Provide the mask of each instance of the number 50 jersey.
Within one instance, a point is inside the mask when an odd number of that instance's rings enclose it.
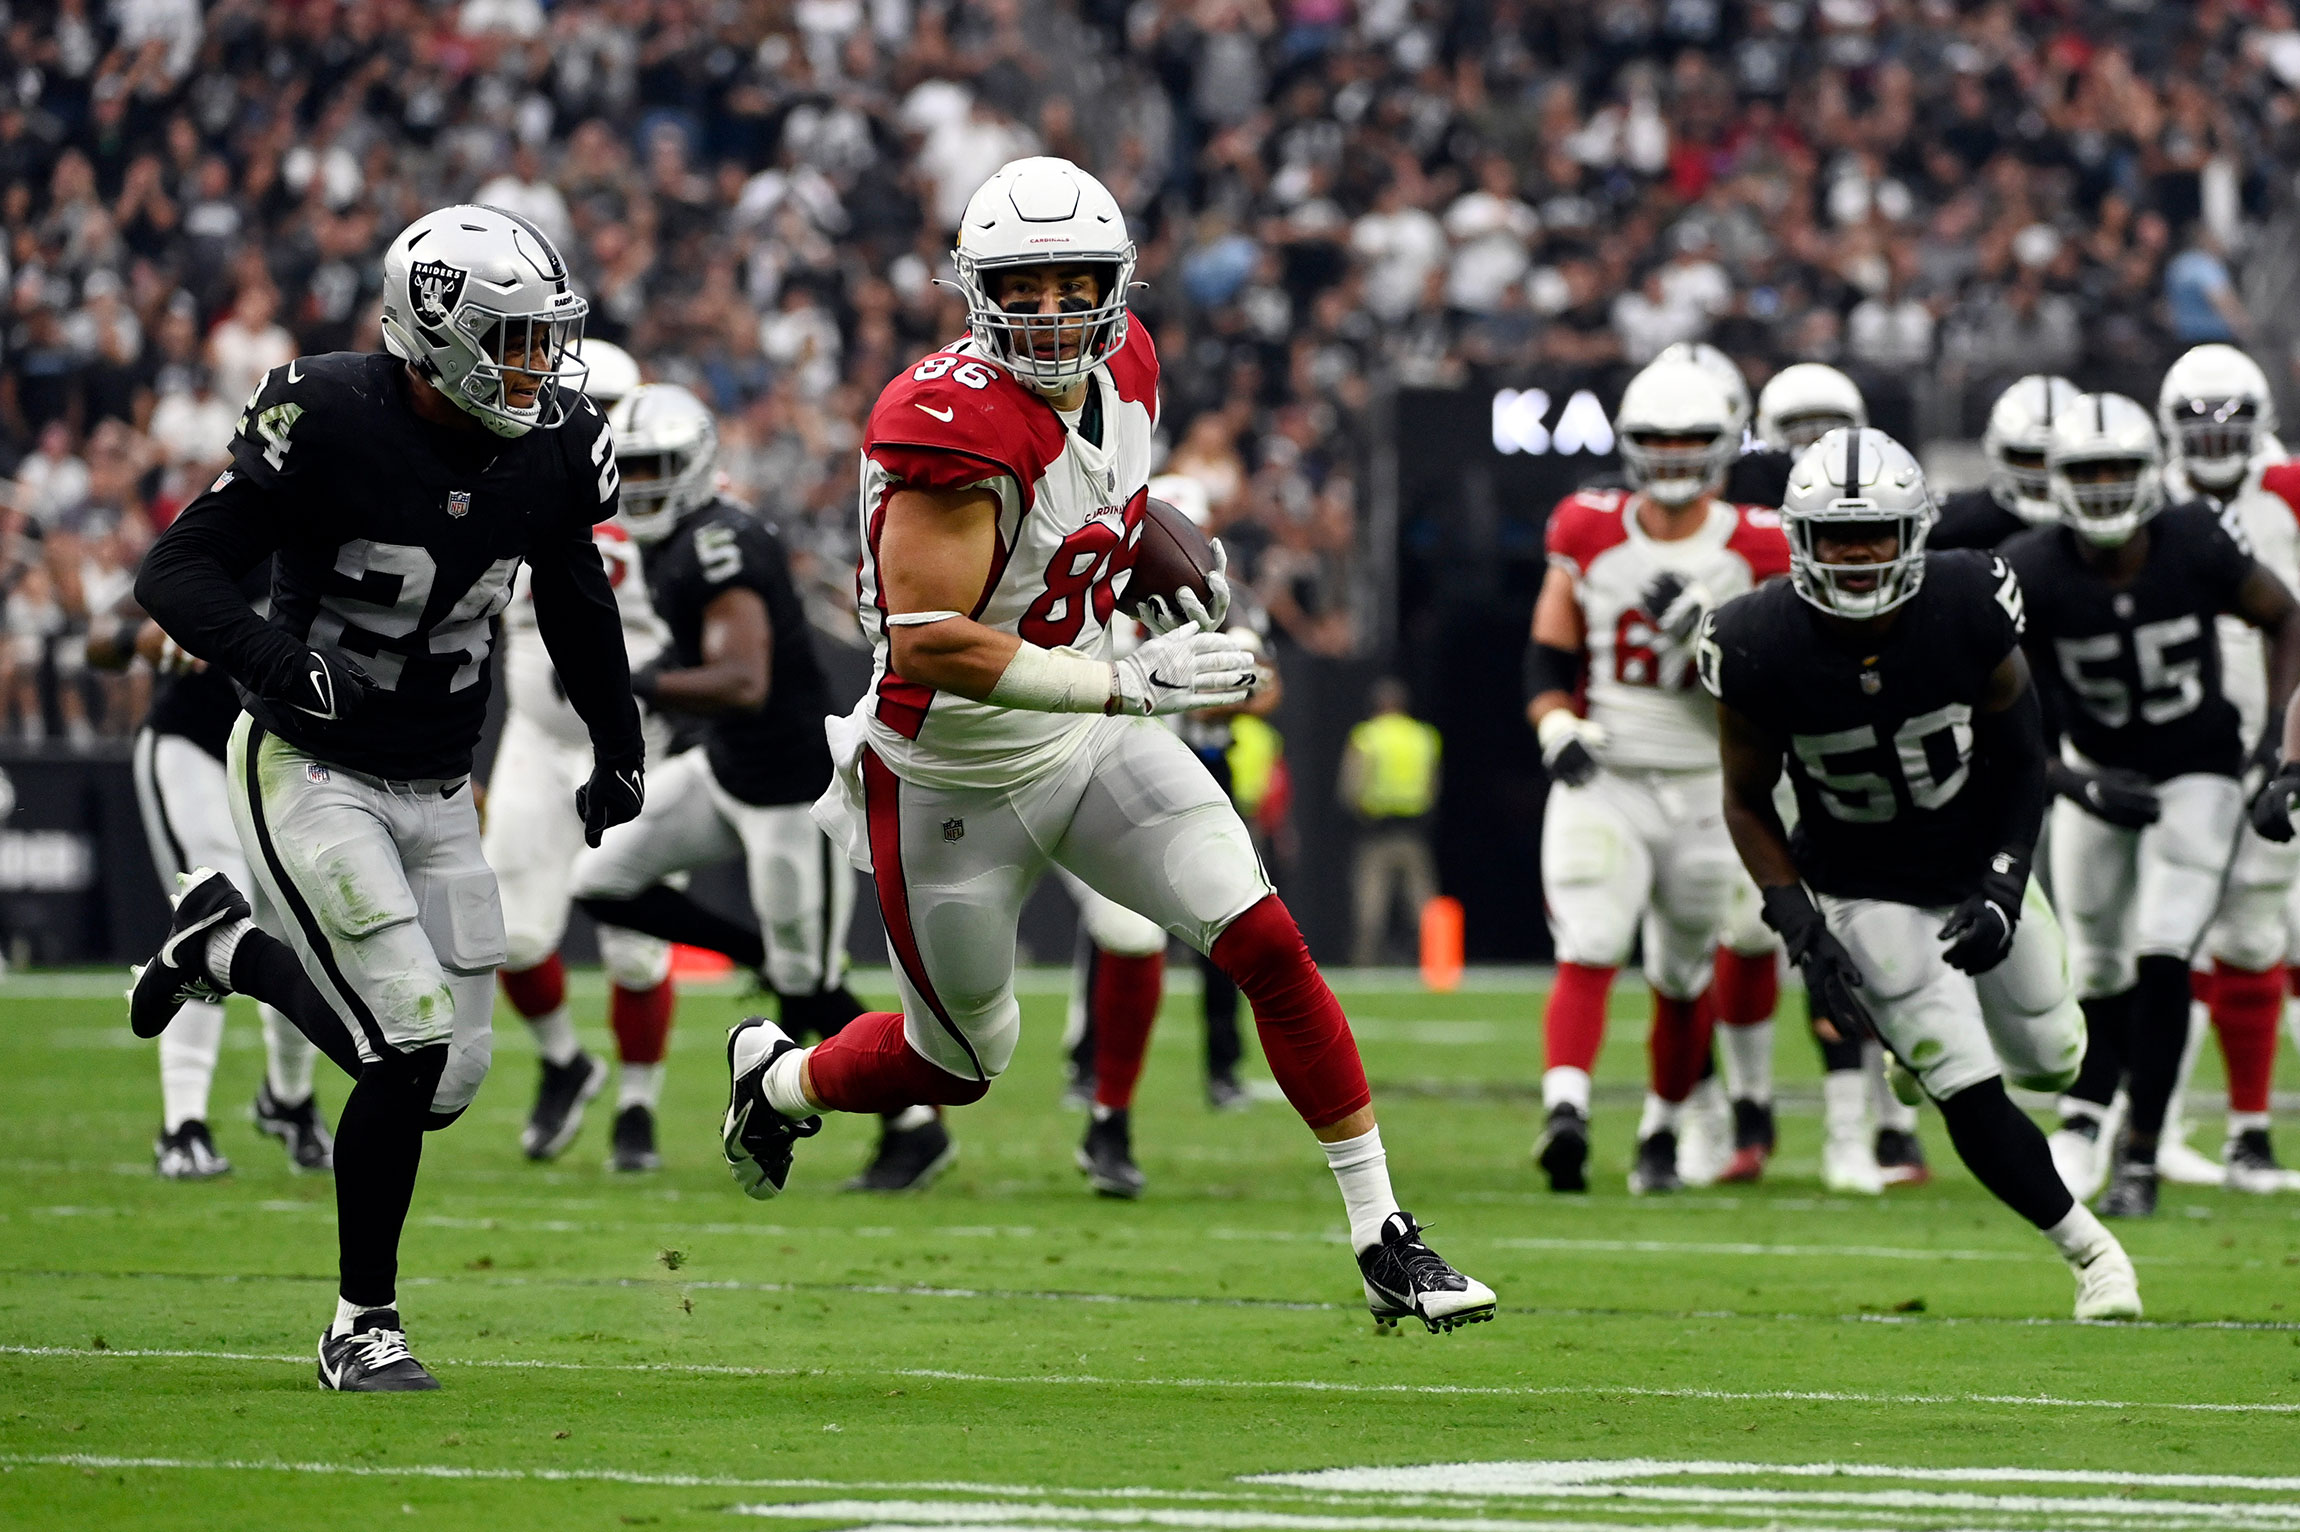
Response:
[[[1011,786],[1063,760],[1093,716],[1009,709],[926,688],[893,672],[879,553],[887,502],[900,488],[984,489],[998,501],[989,579],[963,615],[1037,645],[1108,657],[1110,621],[1139,537],[1157,410],[1158,362],[1145,327],[1130,316],[1126,343],[1088,376],[1084,405],[1068,416],[962,341],[921,360],[895,378],[882,393],[866,425],[860,487],[862,554],[858,575],[858,615],[875,649],[873,685],[857,709],[868,743],[897,775],[924,785],[959,788]]]
[[[1952,905],[1969,893],[1996,846],[1991,787],[1975,782],[1973,715],[1994,670],[2020,642],[2024,620],[2021,587],[2004,560],[1978,552],[1928,553],[1923,584],[1883,635],[1848,634],[1833,627],[1785,581],[1772,582],[1715,610],[1701,636],[1698,654],[1702,682],[1721,702],[1782,742],[1800,816],[1790,847],[1801,875],[1816,892],[1924,906]]]

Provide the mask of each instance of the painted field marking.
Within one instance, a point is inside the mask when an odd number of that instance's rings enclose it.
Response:
[[[1815,1390],[1729,1390],[1618,1385],[1525,1385],[1383,1384],[1317,1380],[1126,1377],[1077,1374],[1001,1375],[926,1368],[768,1368],[731,1364],[683,1363],[590,1363],[508,1358],[479,1359],[433,1358],[437,1366],[519,1370],[755,1377],[904,1378],[1009,1386],[1125,1388],[1522,1398],[1543,1397],[1616,1397],[1738,1402],[1808,1402],[1890,1405],[1994,1405],[2021,1407],[2252,1414],[2300,1414],[2300,1402],[2183,1402],[2082,1399],[2044,1395],[1960,1394],[1894,1394]],[[191,1349],[0,1345],[0,1355],[96,1360],[189,1359],[313,1365],[310,1356]]]
[[[1582,1485],[1667,1477],[1758,1477],[1863,1478],[1948,1483],[2042,1483],[2108,1487],[2247,1490],[2262,1493],[2300,1491],[2300,1476],[2169,1473],[2030,1467],[1940,1467],[1833,1461],[1810,1463],[1629,1458],[1625,1459],[1513,1460],[1392,1467],[1341,1468],[1244,1476],[1239,1482],[1352,1492],[1453,1494],[1487,1496],[1545,1492],[1558,1485]]]

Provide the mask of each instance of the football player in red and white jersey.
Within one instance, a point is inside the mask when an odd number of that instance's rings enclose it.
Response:
[[[1384,1322],[1413,1315],[1435,1331],[1493,1316],[1494,1293],[1440,1260],[1393,1197],[1363,1069],[1342,1012],[1264,874],[1236,809],[1182,740],[1152,716],[1243,702],[1254,687],[1254,657],[1224,631],[1228,586],[1141,607],[1155,636],[1113,661],[1108,629],[1140,526],[1158,406],[1158,358],[1124,303],[1136,259],[1120,208],[1100,182],[1065,160],[1033,157],[1004,165],[967,204],[953,261],[970,313],[969,336],[907,368],[880,396],[864,433],[858,609],[875,649],[874,682],[852,716],[830,722],[836,777],[814,811],[826,830],[875,876],[904,1010],[861,1015],[830,1040],[804,1050],[762,1019],[730,1032],[731,1099],[722,1142],[744,1190],[763,1199],[782,1190],[797,1139],[816,1132],[821,1111],[869,1112],[979,1100],[1010,1061],[1020,1027],[1012,980],[1016,923],[1023,897],[1051,863],[1211,956],[1250,999],[1272,1074],[1323,1145],[1342,1192],[1369,1307]]]
[[[2226,1065],[2230,1106],[2222,1163],[2216,1164],[2186,1145],[2181,1103],[2202,1036],[2194,1027],[2159,1144],[2158,1169],[2164,1179],[2223,1184],[2256,1193],[2295,1189],[2296,1181],[2276,1163],[2270,1138],[2269,1094],[2287,980],[2287,906],[2300,879],[2300,843],[2268,842],[2246,823],[2240,827],[2219,910],[2195,963],[2210,970],[2199,983]],[[2277,437],[2274,398],[2265,374],[2244,352],[2223,343],[2192,347],[2169,369],[2158,394],[2158,423],[2167,449],[2166,492],[2168,500],[2209,499],[2252,552],[2289,589],[2300,590],[2300,465],[2289,461]],[[2223,688],[2240,713],[2243,739],[2258,741],[2269,731],[2267,665],[2261,634],[2241,619],[2217,618]],[[2063,1157],[2083,1147],[2055,1134]]]
[[[1774,512],[1731,505],[1718,495],[1741,442],[1734,403],[1709,371],[1674,356],[1649,365],[1625,390],[1614,430],[1634,491],[1581,491],[1558,504],[1547,524],[1550,567],[1535,608],[1528,662],[1529,714],[1553,780],[1543,828],[1543,883],[1559,969],[1546,1012],[1545,1130],[1535,1152],[1555,1191],[1585,1190],[1590,1072],[1603,1039],[1610,982],[1642,929],[1645,974],[1654,994],[1650,1085],[1629,1185],[1634,1193],[1678,1190],[1677,1120],[1710,1052],[1711,949],[1739,872],[1723,820],[1715,709],[1696,682],[1692,641],[1708,608],[1788,569],[1788,548]]]

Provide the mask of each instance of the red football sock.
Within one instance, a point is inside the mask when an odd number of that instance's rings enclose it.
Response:
[[[560,955],[555,952],[542,961],[524,970],[499,969],[499,980],[506,997],[522,1017],[531,1020],[548,1015],[565,1003],[566,983],[564,966]]]
[[[2232,1113],[2267,1113],[2286,977],[2283,965],[2264,971],[2247,971],[2219,962],[2214,975],[2211,1015],[2224,1058]]]
[[[1604,1039],[1607,1016],[1607,1000],[1616,969],[1561,962],[1546,1004],[1544,1019],[1546,1068],[1569,1067],[1592,1072]]]
[[[631,989],[619,984],[612,986],[610,1000],[610,1023],[617,1040],[619,1061],[632,1064],[659,1064],[665,1056],[675,1000],[675,988],[668,979],[646,989]]]
[[[988,1089],[988,1081],[964,1079],[945,1070],[913,1051],[906,1040],[902,1013],[864,1013],[813,1049],[808,1061],[814,1095],[832,1110],[881,1114],[901,1111],[915,1105],[965,1105],[980,1100]]]
[[[1751,955],[1739,954],[1720,947],[1715,953],[1712,992],[1716,1022],[1728,1026],[1749,1026],[1772,1020],[1778,1001],[1779,985],[1777,957],[1772,951]]]
[[[2215,998],[2216,975],[2209,970],[2191,967],[2189,977],[2192,1002],[2212,1006]]]
[[[1131,1105],[1161,1001],[1164,953],[1126,957],[1102,950],[1098,955],[1090,1000],[1095,1038],[1096,1105],[1123,1110]]]
[[[1711,1052],[1712,1008],[1707,992],[1692,1000],[1673,999],[1656,993],[1653,998],[1653,1018],[1649,1044],[1650,1090],[1664,1102],[1684,1102],[1699,1079]]]
[[[1286,1097],[1313,1130],[1331,1126],[1370,1104],[1371,1099],[1357,1047],[1339,1003],[1319,973],[1288,910],[1273,893],[1233,920],[1213,945],[1210,957],[1250,1000],[1267,1063]]]

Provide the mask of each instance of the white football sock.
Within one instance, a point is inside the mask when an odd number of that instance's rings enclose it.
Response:
[[[768,1105],[783,1116],[796,1120],[815,1115],[823,1108],[807,1099],[800,1082],[805,1059],[814,1051],[810,1048],[787,1050],[768,1067],[763,1083],[763,1093]]]
[[[284,1015],[269,1005],[259,1005],[259,1015],[263,1024],[267,1059],[265,1076],[273,1099],[281,1105],[294,1106],[311,1098],[317,1049]]]
[[[1868,1133],[1868,1083],[1863,1070],[1848,1069],[1825,1073],[1822,1085],[1825,1133],[1832,1138],[1843,1137],[1866,1140]]]
[[[527,1023],[536,1041],[538,1050],[545,1062],[558,1066],[567,1066],[582,1050],[566,1004],[562,1003],[542,1016],[527,1019]]]
[[[2059,1222],[2043,1231],[2066,1259],[2081,1264],[2114,1243],[2113,1237],[2097,1217],[2081,1203],[2077,1203]]]
[[[213,932],[207,943],[204,960],[208,975],[225,988],[229,987],[232,959],[243,937],[255,928],[252,919],[244,917]]]
[[[1571,1066],[1558,1066],[1546,1070],[1542,1079],[1543,1105],[1545,1112],[1561,1104],[1571,1104],[1586,1117],[1588,1113],[1591,1093],[1591,1080],[1587,1071]]]
[[[339,1296],[336,1308],[336,1315],[330,1327],[330,1334],[340,1336],[350,1333],[356,1316],[379,1309],[396,1307],[394,1303],[375,1305],[357,1305]]]
[[[1653,1093],[1647,1092],[1636,1137],[1641,1141],[1664,1129],[1673,1131],[1678,1127],[1684,1104],[1666,1102]]]
[[[220,1052],[225,1016],[222,1004],[195,1001],[183,1005],[157,1041],[163,1097],[163,1120],[166,1131],[173,1132],[186,1121],[207,1119],[210,1089]]]
[[[618,1110],[637,1105],[653,1111],[659,1102],[664,1076],[664,1066],[660,1061],[652,1063],[622,1062],[619,1067]]]
[[[2266,1112],[2254,1113],[2242,1113],[2231,1111],[2228,1115],[2228,1136],[2232,1138],[2246,1131],[2270,1129],[2272,1122],[2271,1114]]]
[[[1349,1222],[1352,1248],[1361,1252],[1380,1243],[1383,1223],[1390,1214],[1399,1210],[1387,1171],[1386,1154],[1377,1125],[1356,1138],[1320,1143],[1341,1192]]]
[[[1773,1066],[1774,1024],[1768,1020],[1749,1025],[1721,1025],[1715,1030],[1722,1047],[1728,1094],[1734,1101],[1744,1100],[1769,1105],[1773,1099]]]
[[[905,1109],[901,1112],[884,1116],[885,1128],[892,1131],[915,1131],[936,1120],[936,1108],[921,1104]]]

